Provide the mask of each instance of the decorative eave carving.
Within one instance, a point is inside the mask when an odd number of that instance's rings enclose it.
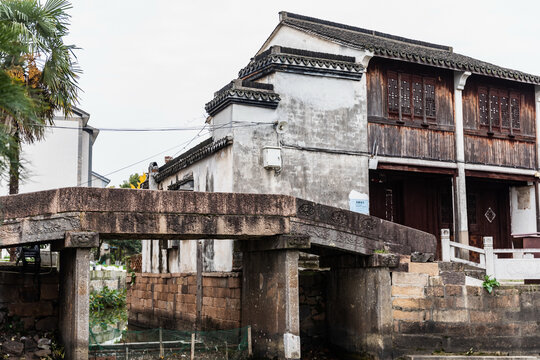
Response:
[[[161,182],[167,177],[173,175],[179,171],[193,164],[194,163],[203,159],[232,144],[233,140],[232,136],[228,136],[215,141],[211,138],[203,142],[160,167],[159,172],[154,177],[157,182]]]
[[[244,68],[239,73],[239,78],[257,79],[275,71],[279,71],[321,76],[325,76],[355,80],[360,80],[364,72],[364,68],[361,64],[356,62],[354,57],[337,56],[332,54],[319,53],[295,49],[286,48],[278,46],[273,47],[256,57]]]
[[[266,84],[260,84],[247,81],[235,80],[217,92],[215,94],[213,99],[205,105],[205,109],[210,116],[213,116],[218,113],[226,107],[232,104],[242,104],[274,109],[278,106],[279,101],[281,100],[279,94],[273,92],[273,86]]]

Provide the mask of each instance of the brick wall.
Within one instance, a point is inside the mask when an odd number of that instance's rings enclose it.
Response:
[[[196,320],[196,310],[197,290],[195,274],[161,274],[137,273],[135,283],[128,286],[127,299],[129,314],[129,323],[137,326],[148,327],[162,327],[170,329],[186,330],[192,328]],[[203,330],[218,329],[232,329],[241,327],[241,277],[239,273],[203,273],[202,321]]]
[[[58,326],[58,303],[59,281],[58,273],[54,270],[52,273],[39,275],[39,283],[36,276],[32,274],[23,274],[19,273],[21,268],[4,266],[0,266],[0,329],[6,324],[12,324],[14,327],[23,329],[26,332],[55,330]],[[33,267],[26,270],[30,272]]]
[[[137,273],[140,273],[142,270],[142,254],[134,254],[136,255],[132,255],[129,259],[129,263],[128,265],[130,270],[132,270]]]
[[[461,265],[446,263],[408,263],[408,272],[392,272],[393,347],[396,354],[430,352],[436,350],[443,350],[447,352],[486,351],[500,351],[512,353],[540,353],[540,285],[530,285],[504,286],[494,289],[491,295],[480,286],[465,285],[465,275]]]

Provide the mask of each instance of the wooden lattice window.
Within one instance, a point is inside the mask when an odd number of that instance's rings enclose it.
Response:
[[[496,132],[513,134],[513,132],[520,129],[520,95],[516,94],[500,89],[490,89],[483,87],[478,87],[478,106],[479,122],[480,126],[489,128],[489,133],[493,134]]]
[[[500,105],[501,123],[501,127],[507,129],[509,129],[510,125],[510,118],[509,107],[508,98],[507,96],[503,94],[500,98]]]
[[[490,118],[490,122],[492,126],[493,127],[497,127],[497,129],[500,125],[500,108],[499,97],[497,92],[494,91],[490,93],[489,98]]]
[[[409,76],[401,75],[400,84],[400,99],[401,111],[403,115],[410,115],[411,113],[411,95],[410,78]]]
[[[388,106],[388,111],[390,116],[398,116],[399,121],[418,119],[427,124],[427,119],[433,122],[436,118],[435,89],[435,79],[390,71],[389,70],[387,78],[388,96],[387,102]]]
[[[435,85],[434,80],[430,79],[425,81],[425,100],[426,116],[429,118],[435,118],[436,116],[435,92]]]
[[[515,95],[513,96],[512,96],[510,101],[511,107],[511,115],[512,129],[515,130],[519,130],[520,128],[520,101],[519,96]]]
[[[414,116],[417,117],[422,117],[424,112],[424,108],[423,103],[424,103],[423,84],[422,79],[414,76],[413,81],[413,98]]]
[[[388,108],[389,112],[394,113],[399,112],[399,101],[398,80],[397,73],[390,72],[388,75]]]
[[[480,125],[485,126],[489,126],[489,122],[488,109],[489,109],[488,100],[487,90],[483,88],[479,90],[479,117]]]

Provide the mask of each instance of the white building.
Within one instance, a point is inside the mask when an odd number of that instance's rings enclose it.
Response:
[[[22,160],[26,170],[20,182],[19,192],[24,193],[65,187],[84,186],[104,187],[109,183],[108,179],[92,171],[92,147],[100,131],[88,125],[90,114],[75,107],[72,115],[66,118],[62,115],[54,116],[54,126],[46,129],[43,140],[30,144],[22,144]],[[8,184],[5,180],[0,183],[0,195],[8,194]]]
[[[300,15],[282,12],[277,26],[255,55],[232,82],[216,92],[206,107],[213,130],[212,137],[160,167],[154,177],[158,189],[165,190],[286,194],[348,210],[350,192],[357,193],[371,215],[431,233],[439,238],[442,229],[450,229],[451,237],[463,244],[481,247],[482,237],[491,236],[495,248],[502,249],[523,246],[519,235],[540,231],[540,198],[537,194],[540,168],[540,77],[491,64],[454,52],[452,47],[424,42]],[[180,241],[143,248],[143,271],[195,272],[194,241]],[[204,271],[230,271],[233,267],[234,244],[230,242],[205,240]],[[157,261],[165,251],[168,261],[164,266]]]
[[[110,180],[92,171],[92,151],[93,145],[100,131],[88,125],[90,114],[77,108],[73,108],[73,114],[67,118],[62,115],[54,116],[54,127],[46,128],[43,140],[30,144],[22,144],[22,158],[25,172],[19,186],[19,192],[24,193],[66,187],[83,186],[106,187]],[[9,192],[9,185],[7,181],[0,180],[0,194],[6,196]],[[3,249],[0,258],[8,256],[7,250]]]

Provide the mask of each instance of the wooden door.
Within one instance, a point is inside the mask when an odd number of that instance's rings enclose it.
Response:
[[[371,215],[433,234],[438,238],[436,258],[441,258],[440,249],[440,228],[447,228],[452,229],[453,218],[452,213],[451,177],[447,175],[399,172],[395,171],[377,171],[370,174],[370,211]]]
[[[481,181],[477,180],[467,182],[467,205],[469,232],[469,244],[476,247],[483,248],[483,236],[493,236],[493,243],[495,248],[505,248],[510,247],[509,191],[508,184],[490,181]],[[479,257],[477,253],[470,252],[470,260],[477,262]]]

